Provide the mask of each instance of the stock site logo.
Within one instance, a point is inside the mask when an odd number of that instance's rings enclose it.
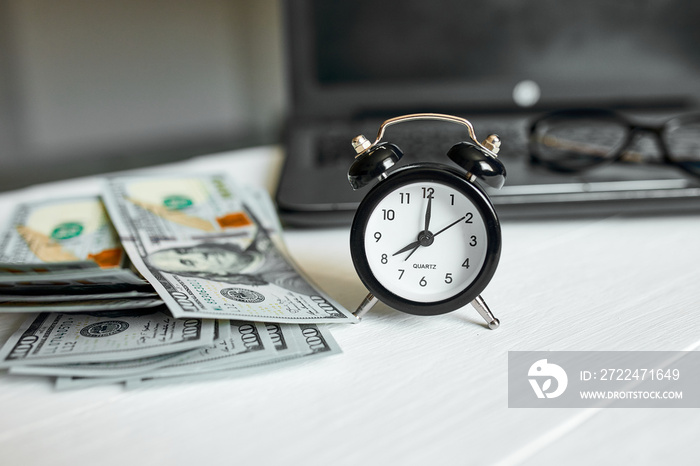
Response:
[[[566,373],[563,368],[556,364],[548,363],[546,359],[541,359],[532,364],[528,372],[529,382],[538,398],[555,398],[559,396],[565,391],[568,384],[568,378]],[[553,379],[557,382],[554,389],[550,391]]]

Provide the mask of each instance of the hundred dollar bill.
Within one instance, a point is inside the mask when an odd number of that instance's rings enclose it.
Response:
[[[13,302],[22,302],[53,303],[69,301],[96,300],[116,299],[139,298],[154,298],[158,296],[156,292],[148,291],[129,290],[131,291],[85,294],[0,294],[0,302],[6,303]]]
[[[315,355],[323,355],[327,356],[340,353],[341,351],[339,346],[326,327],[313,324],[303,323],[297,325],[287,324],[268,324],[267,328],[275,344],[277,351],[277,358],[268,362],[270,363],[276,363],[300,357],[305,357]],[[254,364],[259,367],[265,364]]]
[[[134,267],[152,284],[175,317],[189,316],[271,322],[359,322],[352,314],[310,284],[283,255],[276,243],[281,243],[279,235],[265,227],[264,208],[224,175],[184,175],[178,176],[113,178],[106,181],[104,196],[105,205]]]
[[[91,377],[69,376],[58,376],[55,380],[54,388],[57,390],[66,390],[87,388],[101,385],[122,384],[126,384],[130,377],[119,376],[113,377]],[[140,378],[136,375],[132,377],[137,380]]]
[[[182,375],[169,374],[166,367],[172,360],[145,373],[122,376],[90,377],[63,375],[56,379],[56,389],[76,389],[105,384],[124,383],[130,389],[164,384],[216,379],[235,376],[246,376],[284,366],[288,364],[340,353],[340,348],[327,329],[311,324],[288,324],[266,323],[265,328],[274,345],[276,352],[263,357],[237,360],[234,356],[221,365],[207,365]],[[22,373],[36,373],[32,367],[21,368]]]
[[[6,276],[0,275],[0,293],[10,293],[19,294],[33,290],[40,290],[49,293],[56,290],[69,292],[92,289],[109,291],[113,292],[119,290],[131,290],[137,287],[142,287],[146,286],[150,289],[147,281],[139,277],[130,270],[126,269],[104,269],[94,268],[88,270],[64,271],[46,274],[37,274],[18,276]]]
[[[232,320],[230,324],[230,338],[218,340],[212,346],[200,348],[178,356],[166,364],[155,369],[148,374],[149,378],[155,374],[160,377],[191,375],[202,372],[215,371],[238,364],[249,364],[253,362],[272,360],[277,354],[275,346],[263,323],[238,321]]]
[[[129,309],[141,309],[150,308],[163,305],[163,301],[158,298],[124,298],[81,300],[52,302],[46,301],[34,301],[30,302],[6,301],[0,296],[0,312],[13,313],[59,312],[67,313],[71,312],[75,313],[84,312],[107,311],[113,311]]]
[[[158,309],[151,312],[118,312],[106,314],[90,314],[43,313],[30,316],[0,350],[0,368],[16,365],[39,365],[129,360],[183,351],[213,344],[215,334],[214,321],[193,318],[176,319]]]
[[[178,357],[181,353],[173,353],[163,355],[129,360],[108,362],[74,363],[55,365],[39,365],[13,366],[9,367],[9,374],[11,374],[90,378],[117,378],[122,379],[151,371],[160,366],[169,364],[171,360]]]
[[[216,325],[217,337],[212,345],[176,354],[143,359],[136,361],[128,361],[109,363],[68,364],[57,366],[14,366],[10,368],[10,373],[29,375],[50,375],[59,376],[56,382],[56,389],[77,388],[123,382],[144,372],[151,373],[162,366],[164,375],[192,374],[204,369],[231,363],[232,360],[248,362],[265,358],[272,359],[277,355],[276,346],[263,323],[219,320]]]
[[[299,328],[296,324],[258,323],[221,320],[217,328],[222,331],[214,345],[178,354],[166,361],[158,361],[155,365],[148,367],[147,377],[171,377],[186,374],[205,373],[249,365],[254,362],[258,363],[280,359],[280,355],[303,354],[304,350],[299,340],[290,335],[294,327]],[[30,375],[54,375],[59,376],[56,381],[56,389],[81,388],[97,385],[127,382],[130,378],[137,383],[139,379],[138,374],[144,371],[131,372],[113,371],[113,365],[108,367],[99,363],[92,364],[77,364],[57,366],[18,366],[10,368],[11,373]],[[225,334],[225,329],[229,329],[229,335]]]
[[[10,374],[57,376],[64,377],[95,378],[110,379],[115,377],[124,378],[151,371],[158,367],[171,364],[173,360],[180,358],[184,355],[197,350],[185,350],[185,351],[141,358],[119,361],[57,364],[47,365],[34,364],[25,366],[15,365],[9,368]],[[228,321],[215,321],[215,340],[228,338],[231,333],[228,329],[222,334],[222,327],[229,327]]]
[[[157,369],[147,376],[133,377],[124,380],[128,389],[158,385],[167,383],[190,382],[196,380],[208,380],[234,376],[246,376],[251,375],[292,363],[307,361],[314,358],[341,353],[340,347],[325,327],[306,323],[302,324],[269,324],[267,328],[273,338],[277,351],[277,356],[245,363],[206,368],[196,373],[177,376],[166,376]],[[60,383],[66,388],[73,382],[75,387],[80,386],[79,381],[69,381],[65,380]]]
[[[83,198],[52,199],[39,202],[25,203],[18,205],[12,215],[4,232],[0,234],[0,275],[21,275],[29,273],[43,274],[60,271],[88,269],[98,267],[108,269],[124,266],[125,254],[118,240],[117,234],[107,216],[103,205],[99,197],[92,196]]]
[[[231,333],[234,337],[227,341],[221,341],[213,348],[205,348],[193,351],[181,357],[182,361],[175,360],[170,364],[162,366],[148,374],[146,378],[156,378],[180,376],[190,376],[200,373],[215,372],[269,363],[293,356],[302,356],[308,352],[300,337],[302,328],[297,324],[259,323],[231,321]]]

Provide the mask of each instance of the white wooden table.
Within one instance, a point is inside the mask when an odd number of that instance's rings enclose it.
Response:
[[[129,391],[115,385],[72,391],[55,391],[49,379],[0,375],[0,465],[248,464],[302,464],[306,465],[413,464],[699,464],[700,415],[694,409],[516,409],[507,407],[507,351],[512,350],[696,350],[700,341],[700,215],[690,216],[503,222],[503,254],[495,277],[483,295],[502,324],[498,330],[488,330],[472,308],[437,317],[411,317],[378,304],[358,325],[336,325],[330,328],[344,354],[247,377],[206,381]],[[354,310],[366,293],[353,268],[348,249],[349,228],[286,231],[285,237],[291,254],[318,285],[348,309]],[[276,148],[267,147],[194,159],[157,170],[226,171],[241,182],[260,184],[273,192],[283,154]],[[99,180],[88,177],[0,195],[0,216],[4,219],[16,201],[53,195],[96,191]],[[0,314],[0,340],[4,341],[20,324],[22,316]]]

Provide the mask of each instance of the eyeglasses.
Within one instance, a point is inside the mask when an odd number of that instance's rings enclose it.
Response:
[[[539,118],[531,124],[529,144],[531,163],[562,173],[575,173],[585,171],[601,165],[618,161],[630,163],[660,163],[674,166],[688,173],[700,178],[700,113],[681,116],[673,118],[660,125],[649,125],[633,122],[615,112],[606,110],[577,110],[552,112]],[[646,133],[654,136],[661,153],[661,160],[651,161],[648,156],[630,150],[631,144],[636,135]]]

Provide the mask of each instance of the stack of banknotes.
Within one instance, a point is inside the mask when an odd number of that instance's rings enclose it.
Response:
[[[247,374],[276,367],[279,363],[302,360],[341,352],[324,323],[358,323],[352,314],[311,284],[294,265],[284,247],[280,223],[268,194],[263,189],[239,186],[223,174],[173,174],[161,176],[105,178],[101,195],[73,198],[57,198],[18,205],[0,235],[0,313],[28,313],[26,320],[0,350],[0,366],[12,373],[55,377],[58,389],[124,381],[130,387],[185,380]]]

